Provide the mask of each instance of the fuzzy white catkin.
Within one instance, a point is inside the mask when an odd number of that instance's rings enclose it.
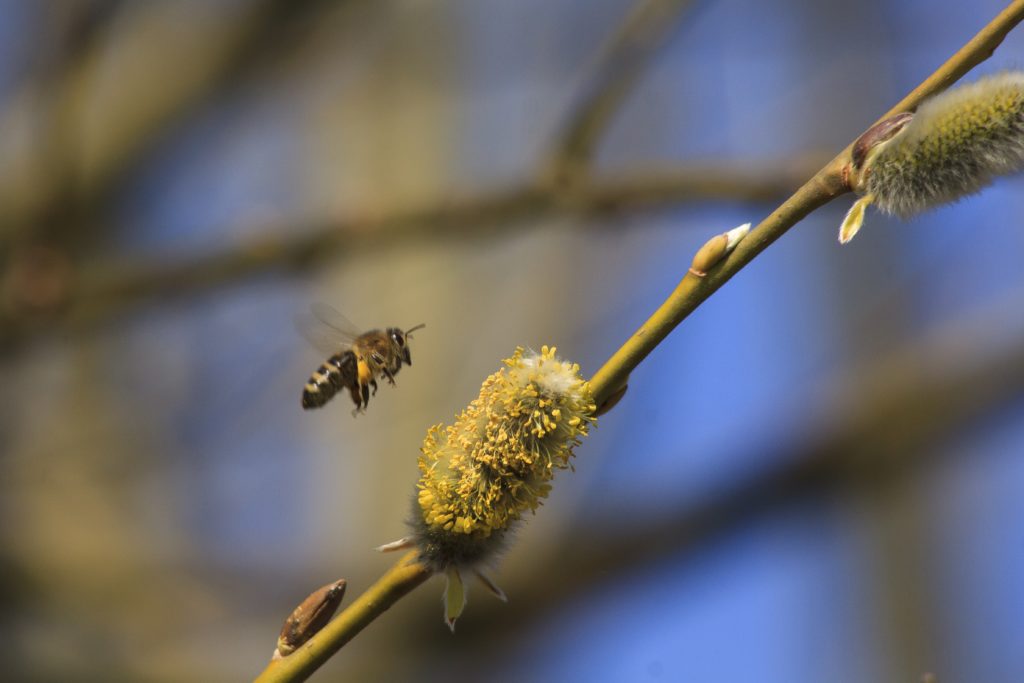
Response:
[[[906,219],[925,210],[977,192],[992,182],[995,177],[1019,171],[1024,167],[1024,72],[1003,72],[942,93],[922,104],[911,120],[902,130],[873,153],[864,170],[860,191],[879,209]]]

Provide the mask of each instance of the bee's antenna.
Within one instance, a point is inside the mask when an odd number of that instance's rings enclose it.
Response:
[[[405,335],[408,336],[413,332],[419,329],[427,327],[425,323],[421,323],[405,331]]]

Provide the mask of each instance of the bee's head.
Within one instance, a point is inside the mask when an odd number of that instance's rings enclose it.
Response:
[[[416,330],[425,327],[425,324],[420,324],[403,332],[400,328],[388,328],[388,335],[391,341],[399,351],[403,360],[406,364],[411,366],[411,356],[407,341],[411,337],[411,333]]]

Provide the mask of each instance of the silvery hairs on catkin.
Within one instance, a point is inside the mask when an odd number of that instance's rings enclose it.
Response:
[[[914,114],[899,114],[874,126],[855,143],[850,185],[862,196],[848,214],[841,232],[841,241],[847,242],[859,229],[865,207],[871,203],[886,213],[908,218],[929,209],[980,191],[998,176],[1017,172],[1024,168],[1024,72],[1013,71],[992,75],[942,93],[924,102]]]

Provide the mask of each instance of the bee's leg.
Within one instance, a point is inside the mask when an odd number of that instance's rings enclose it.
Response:
[[[375,396],[376,393],[378,388],[377,382],[375,380],[371,379],[369,384],[372,386],[373,391],[372,395]]]
[[[351,398],[355,406],[353,413],[353,417],[360,412],[362,406],[360,393],[358,384],[353,384],[348,387]]]
[[[368,404],[369,399],[370,395],[369,390],[369,384],[361,384],[361,389],[362,405],[364,409]]]
[[[387,367],[382,367],[381,370],[384,375],[390,384],[393,386],[395,385],[394,376],[393,372]]]
[[[376,367],[377,371],[385,375],[389,382],[389,383],[394,384],[392,375],[389,371],[388,365],[385,358],[381,354],[374,352],[370,357]]]

